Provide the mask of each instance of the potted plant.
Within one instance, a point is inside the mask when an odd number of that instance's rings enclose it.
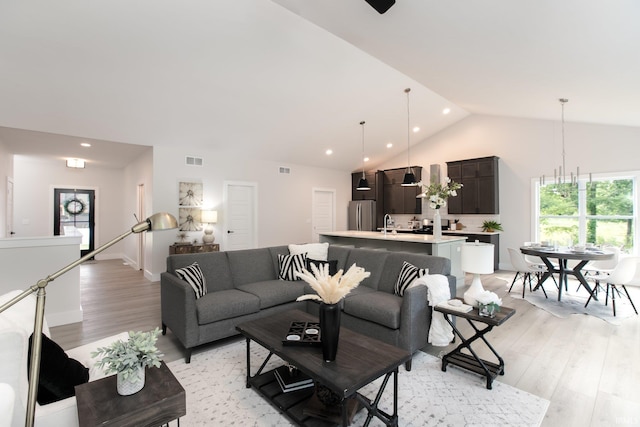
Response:
[[[482,230],[486,232],[503,231],[503,228],[500,223],[497,222],[492,220],[487,220],[483,222],[482,226]]]
[[[148,332],[130,332],[128,341],[119,340],[106,347],[101,347],[90,354],[94,358],[104,356],[95,365],[100,368],[104,368],[107,374],[113,373],[117,374],[117,390],[120,395],[128,395],[136,393],[145,386],[145,367],[160,367],[160,359],[162,355],[156,347],[157,338],[161,329],[157,328]]]

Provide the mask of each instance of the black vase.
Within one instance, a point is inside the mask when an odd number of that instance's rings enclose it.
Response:
[[[330,304],[320,303],[319,312],[319,318],[321,334],[321,338],[323,357],[326,362],[330,362],[335,360],[337,352],[340,331],[341,313],[340,304]]]

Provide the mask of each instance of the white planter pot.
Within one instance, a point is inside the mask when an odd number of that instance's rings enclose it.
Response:
[[[124,396],[133,394],[138,392],[144,387],[145,383],[145,369],[142,365],[138,369],[131,374],[125,379],[123,373],[117,373],[117,393]]]

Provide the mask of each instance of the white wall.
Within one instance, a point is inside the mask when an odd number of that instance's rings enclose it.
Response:
[[[204,158],[204,167],[185,166],[185,156],[195,154],[184,147],[169,148],[154,147],[154,193],[153,206],[155,212],[165,211],[177,216],[178,212],[177,195],[179,181],[203,182],[204,205],[218,209],[219,219],[214,230],[217,243],[222,243],[221,234],[225,220],[221,213],[224,181],[256,182],[258,186],[258,247],[311,241],[312,187],[332,188],[336,190],[336,229],[347,228],[347,208],[351,195],[351,176],[349,172],[307,167],[240,157],[214,150],[197,153]],[[153,238],[153,270],[157,272],[166,269],[165,259],[169,245],[176,241],[177,230],[157,233]],[[290,167],[291,173],[287,175],[278,173],[279,166]],[[193,232],[190,237],[200,240],[203,232]]]
[[[89,163],[85,169],[75,169],[67,168],[63,160],[53,161],[40,159],[35,157],[16,155],[14,159],[14,229],[17,237],[40,237],[53,235],[53,188],[81,188],[94,189],[96,193],[96,212],[95,221],[96,227],[95,246],[98,247],[124,232],[134,223],[129,215],[125,217],[123,205],[124,180],[122,170],[92,167]],[[121,258],[124,247],[122,241],[100,254],[104,258],[112,257]]]
[[[500,236],[501,254],[501,268],[509,267],[508,247],[520,247],[524,241],[530,241],[533,234],[531,219],[531,179],[539,179],[541,174],[553,177],[553,171],[561,162],[561,124],[557,121],[532,120],[493,116],[474,115],[463,120],[432,137],[411,147],[411,163],[423,166],[428,171],[429,164],[440,164],[442,177],[446,177],[446,162],[450,161],[494,155],[500,157],[500,214],[498,218],[505,230]],[[565,123],[565,145],[567,168],[574,171],[577,165],[583,174],[622,171],[634,171],[640,169],[640,128],[574,123]],[[406,166],[406,153],[378,167],[382,169]],[[465,223],[478,225],[482,217],[455,215]]]

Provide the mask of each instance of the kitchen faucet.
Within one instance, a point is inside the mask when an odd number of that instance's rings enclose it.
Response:
[[[383,219],[383,232],[385,236],[387,233],[387,229],[388,219],[392,219],[391,218],[389,214],[385,214],[384,218]]]

